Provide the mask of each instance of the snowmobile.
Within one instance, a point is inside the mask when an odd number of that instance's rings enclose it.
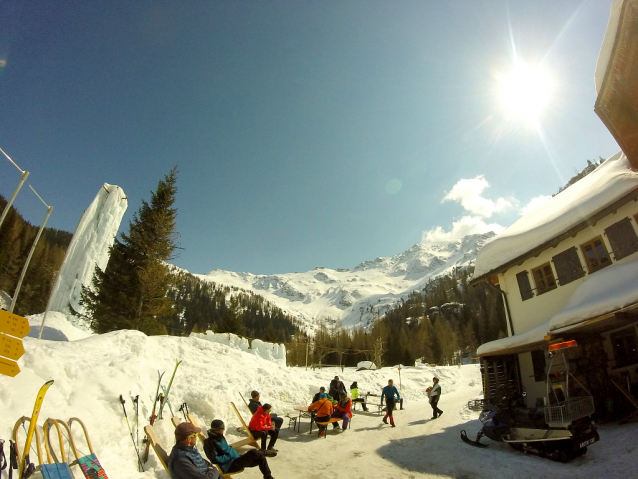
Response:
[[[590,417],[594,411],[593,397],[589,395],[570,397],[563,394],[562,388],[552,387],[552,396],[549,387],[557,383],[556,379],[561,377],[567,381],[567,392],[570,376],[562,349],[549,354],[551,361],[562,356],[566,369],[561,373],[548,374],[548,398],[552,398],[555,404],[529,409],[525,404],[525,392],[504,398],[497,404],[486,402],[479,418],[484,426],[478,433],[475,440],[468,438],[465,430],[461,430],[461,438],[464,442],[473,446],[484,448],[489,446],[479,441],[484,436],[499,442],[506,442],[516,450],[534,454],[561,462],[567,462],[586,453],[588,446],[598,441],[599,437],[595,424]],[[551,362],[548,371],[552,370]]]

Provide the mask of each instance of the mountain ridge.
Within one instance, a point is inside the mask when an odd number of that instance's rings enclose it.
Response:
[[[496,234],[490,233],[469,235],[458,240],[442,241],[429,243],[419,242],[404,252],[390,257],[380,257],[362,262],[351,269],[334,269],[318,267],[306,272],[265,275],[221,270],[214,270],[206,274],[194,274],[200,279],[252,291],[299,319],[309,333],[313,332],[321,322],[340,325],[348,329],[368,328],[376,317],[381,316],[413,291],[423,289],[430,280],[447,273],[458,267],[467,267],[471,265],[479,249]]]

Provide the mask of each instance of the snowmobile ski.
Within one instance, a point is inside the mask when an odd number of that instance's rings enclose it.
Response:
[[[25,479],[32,475],[35,471],[35,465],[30,462],[29,457],[29,453],[33,436],[37,425],[37,421],[47,389],[54,383],[54,380],[49,380],[40,389],[36,398],[32,415],[30,420],[30,424],[25,441],[23,456],[18,468],[18,475],[21,479]]]
[[[177,363],[176,364],[172,375],[167,388],[166,389],[165,393],[160,403],[160,406],[158,416],[159,419],[162,419],[162,413],[164,406],[167,402],[171,387],[178,367],[181,363],[182,361],[180,360],[175,362]]]
[[[485,448],[489,446],[489,444],[485,444],[481,443],[477,440],[475,441],[468,438],[465,430],[461,430],[460,432],[461,438],[464,442],[470,445],[481,448]]]
[[[154,403],[152,413],[149,419],[151,427],[154,424],[156,417],[155,413],[156,411],[157,402],[159,397],[159,391],[161,383],[162,378],[165,372],[158,372],[158,382],[155,395],[153,399]],[[150,442],[146,436],[144,440],[146,443],[146,447],[143,462],[147,463],[150,452]]]

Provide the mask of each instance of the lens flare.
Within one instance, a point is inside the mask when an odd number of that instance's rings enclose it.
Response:
[[[552,88],[551,78],[542,67],[518,64],[509,73],[501,78],[499,86],[499,97],[502,108],[511,116],[531,125],[537,125],[542,113],[547,107],[551,98]]]

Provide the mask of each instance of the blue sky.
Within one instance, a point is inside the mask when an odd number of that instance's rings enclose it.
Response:
[[[442,239],[514,222],[531,199],[553,193],[590,159],[610,156],[620,149],[594,112],[594,71],[612,0],[456,1],[191,1],[187,2],[53,1],[8,1],[0,3],[0,147],[31,175],[28,181],[54,210],[47,226],[72,231],[104,182],[122,186],[130,201],[120,232],[127,229],[130,218],[174,164],[179,166],[177,206],[181,250],[173,263],[199,274],[218,269],[264,274],[303,271],[317,267],[350,268],[364,260],[397,254],[425,238]],[[540,115],[536,129],[504,113],[498,102],[498,80],[516,61],[542,65],[554,81],[550,104]],[[39,225],[47,211],[26,186],[14,203],[27,220]],[[9,197],[21,175],[0,156],[0,194]]]

